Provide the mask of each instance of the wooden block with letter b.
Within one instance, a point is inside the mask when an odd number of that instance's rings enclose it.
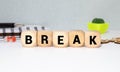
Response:
[[[28,30],[30,31],[25,31],[21,33],[21,42],[24,48],[25,47],[35,47],[37,45],[36,38],[37,32],[36,31]]]
[[[43,47],[47,47],[52,46],[52,32],[50,31],[38,31],[37,36],[37,40],[38,46]]]
[[[99,32],[95,31],[88,31],[90,32],[85,32],[85,46],[91,48],[95,48],[100,47],[101,43],[101,37]]]
[[[85,35],[83,31],[79,30],[74,30],[76,31],[70,31],[69,34],[69,46],[74,47],[79,47],[84,46],[85,39],[84,41],[85,37]]]
[[[61,47],[59,48],[63,47],[67,47],[68,45],[68,32],[60,31],[54,31],[53,34],[53,45],[56,47]]]

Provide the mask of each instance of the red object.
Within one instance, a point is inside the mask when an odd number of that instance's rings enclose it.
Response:
[[[7,36],[6,39],[7,42],[16,42],[16,37],[14,36]]]
[[[12,36],[12,42],[16,42],[16,37],[14,36]]]

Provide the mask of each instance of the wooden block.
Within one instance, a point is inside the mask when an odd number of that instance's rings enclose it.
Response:
[[[74,47],[79,47],[84,46],[85,39],[85,35],[83,31],[79,30],[75,30],[77,31],[70,31],[69,34],[69,46]]]
[[[21,33],[21,40],[23,47],[32,47],[36,46],[37,42],[36,44],[36,38],[37,32],[35,31],[30,31],[32,30],[28,31],[25,31]]]
[[[37,40],[38,46],[43,47],[47,47],[52,46],[52,32],[50,31],[38,31],[37,36]]]
[[[53,45],[56,47],[67,47],[68,45],[68,32],[60,31],[54,31],[53,34]]]
[[[95,31],[91,31],[89,32],[85,32],[85,46],[91,48],[95,48],[100,47],[101,43],[101,37],[99,32]]]

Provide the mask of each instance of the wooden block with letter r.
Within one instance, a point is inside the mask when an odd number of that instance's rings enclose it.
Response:
[[[99,32],[95,31],[87,31],[89,32],[85,32],[85,46],[91,48],[95,48],[100,47],[101,43],[101,37]]]
[[[21,34],[21,42],[23,47],[35,47],[37,45],[36,38],[37,32],[35,31],[30,30],[28,31],[23,31]]]
[[[68,32],[64,31],[54,31],[53,34],[53,45],[56,47],[61,48],[69,46],[68,45]]]
[[[84,46],[85,38],[85,33],[83,31],[79,30],[73,30],[75,31],[70,31],[69,34],[69,46],[72,47],[79,47]]]
[[[50,31],[38,31],[37,34],[37,40],[38,46],[43,47],[47,47],[52,46],[52,32]]]

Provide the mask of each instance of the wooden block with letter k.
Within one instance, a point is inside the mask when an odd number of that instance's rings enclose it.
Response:
[[[85,32],[85,46],[91,48],[95,48],[100,47],[101,43],[101,40],[100,33],[95,31],[88,31],[90,32]]]

